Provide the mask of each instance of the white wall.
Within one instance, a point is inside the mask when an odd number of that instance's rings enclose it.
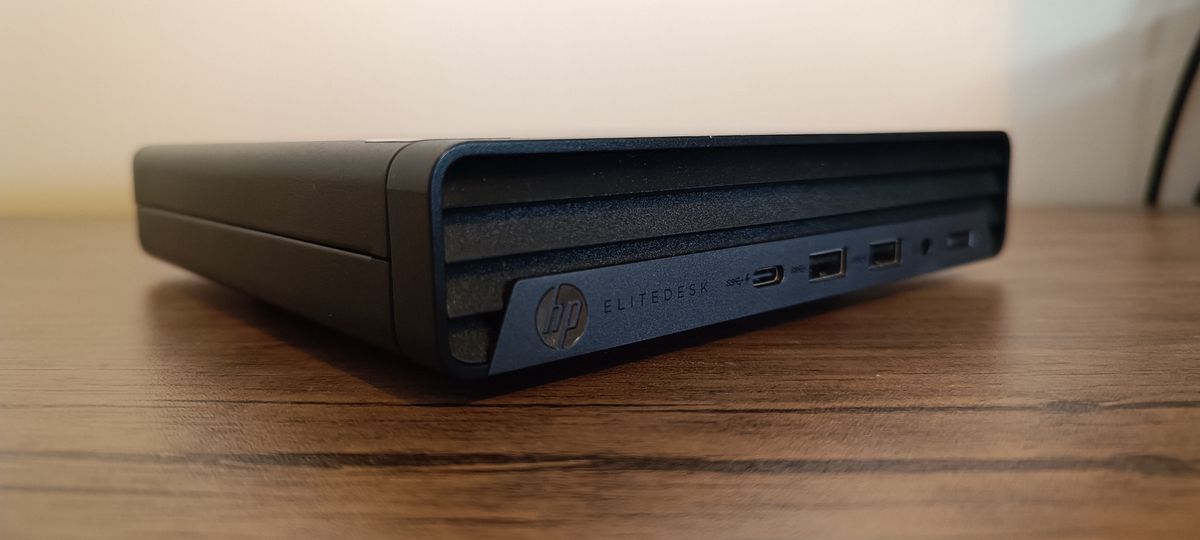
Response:
[[[125,213],[131,208],[129,158],[140,145],[163,142],[343,139],[412,136],[590,136],[1008,128],[1014,138],[1014,197],[1018,204],[1135,204],[1141,191],[1150,151],[1176,75],[1200,21],[1200,1],[1142,1],[962,0],[830,2],[589,0],[474,2],[243,0],[0,0],[0,214]]]
[[[1011,115],[1009,119],[1014,139],[1014,198],[1018,203],[1137,204],[1143,196],[1153,156],[1174,89],[1200,27],[1200,2],[1138,1],[1029,1],[1016,3],[1012,18]]]

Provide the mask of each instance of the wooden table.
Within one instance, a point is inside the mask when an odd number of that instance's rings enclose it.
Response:
[[[997,260],[688,338],[687,349],[645,349],[582,365],[564,365],[478,387],[441,378],[148,257],[138,250],[131,221],[0,221],[0,538],[313,537],[809,538],[814,537],[1200,537],[1200,212],[1040,211],[1015,214],[1008,247]]]

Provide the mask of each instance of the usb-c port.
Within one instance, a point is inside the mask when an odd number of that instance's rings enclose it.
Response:
[[[751,283],[753,287],[765,287],[775,285],[781,283],[784,275],[782,266],[773,266],[758,269],[752,274]]]

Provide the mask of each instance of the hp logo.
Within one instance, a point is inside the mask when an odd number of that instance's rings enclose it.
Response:
[[[543,343],[553,349],[569,349],[577,343],[584,333],[588,319],[588,311],[585,297],[579,289],[569,284],[562,284],[548,290],[542,297],[536,310],[536,328]]]

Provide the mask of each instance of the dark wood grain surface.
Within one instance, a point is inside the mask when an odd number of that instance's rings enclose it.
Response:
[[[1007,249],[997,260],[612,356],[473,386],[449,381],[145,256],[138,250],[131,221],[0,221],[0,538],[312,537],[809,538],[814,537],[967,538],[1200,537],[1200,214],[1041,210],[1016,213]]]

